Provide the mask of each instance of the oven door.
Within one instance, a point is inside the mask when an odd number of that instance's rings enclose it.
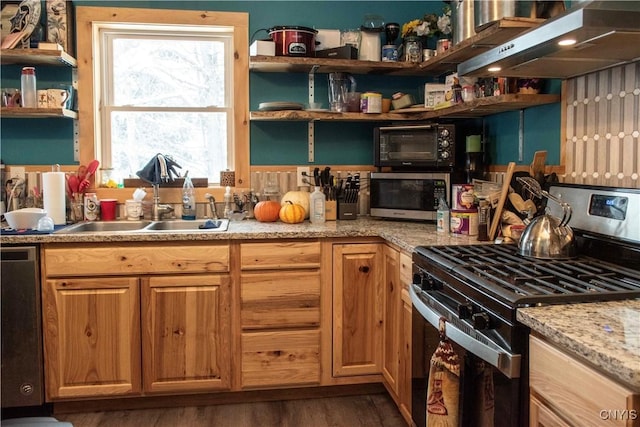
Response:
[[[450,180],[450,175],[446,173],[372,173],[370,177],[370,212],[371,216],[390,218],[424,220],[435,220],[439,197],[447,197]]]
[[[511,353],[497,345],[474,334],[473,330],[461,324],[457,325],[445,319],[446,335],[459,358],[460,364],[459,393],[457,405],[459,412],[459,425],[473,427],[497,426],[504,427],[527,425],[528,405],[527,381],[520,378],[521,371],[521,355]],[[417,427],[427,426],[428,411],[427,407],[430,361],[438,346],[440,339],[438,327],[441,318],[448,319],[455,315],[445,305],[411,285],[410,292],[413,305],[412,338],[412,418]],[[423,298],[428,299],[426,304]]]

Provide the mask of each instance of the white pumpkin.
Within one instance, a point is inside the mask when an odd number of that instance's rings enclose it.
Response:
[[[310,205],[310,193],[305,191],[288,191],[281,199],[281,206],[285,205],[289,202],[300,205],[304,208],[305,212],[305,219],[309,219]]]

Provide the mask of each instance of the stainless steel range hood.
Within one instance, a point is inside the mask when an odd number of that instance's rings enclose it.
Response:
[[[630,62],[640,60],[640,1],[590,1],[571,9],[518,36],[512,40],[459,64],[457,70],[459,75],[476,76],[487,76],[496,75],[510,77],[570,78]],[[567,39],[575,39],[575,44],[568,46],[561,46],[557,43]],[[500,71],[487,71],[491,67],[500,67]]]

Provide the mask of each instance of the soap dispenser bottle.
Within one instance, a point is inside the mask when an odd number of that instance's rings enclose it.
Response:
[[[190,177],[188,175],[188,170],[185,174],[184,182],[182,192],[182,220],[196,220],[196,209],[195,192],[193,184]]]

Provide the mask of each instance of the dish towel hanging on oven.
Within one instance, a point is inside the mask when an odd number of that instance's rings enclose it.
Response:
[[[430,361],[429,378],[428,382],[426,411],[427,427],[457,427],[459,423],[459,399],[460,377],[460,361],[452,345],[446,337],[445,319],[441,318],[439,324],[440,341]]]
[[[474,375],[473,383],[475,388],[473,395],[477,403],[474,407],[474,420],[476,427],[494,427],[494,417],[495,397],[493,378],[493,367],[482,360],[477,359],[472,362],[474,365],[473,369]]]

